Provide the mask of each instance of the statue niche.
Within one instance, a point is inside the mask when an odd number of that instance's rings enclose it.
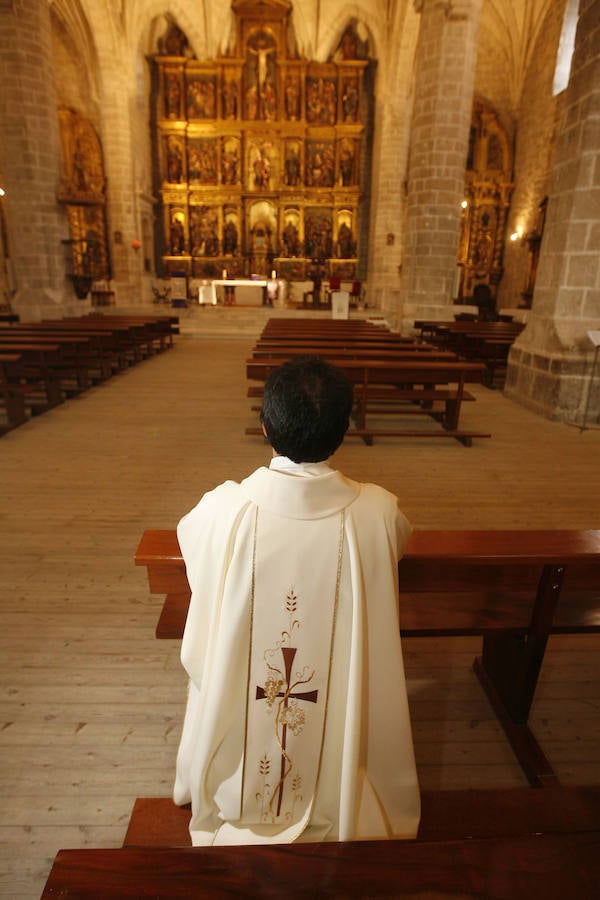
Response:
[[[261,220],[254,225],[250,233],[251,257],[251,266],[253,274],[267,275],[270,270],[273,257],[272,238],[272,230],[267,222]]]

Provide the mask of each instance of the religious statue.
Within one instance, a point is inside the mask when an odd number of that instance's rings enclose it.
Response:
[[[181,143],[177,138],[170,136],[167,142],[167,180],[172,183],[181,183],[183,172],[183,153]]]
[[[342,89],[342,103],[344,119],[345,122],[354,122],[357,120],[359,96],[356,81],[353,79],[345,82]]]
[[[246,118],[250,120],[254,120],[257,118],[258,108],[258,93],[256,85],[250,85],[246,91],[245,97],[246,107]]]
[[[276,117],[276,94],[273,84],[269,77],[266,81],[263,89],[261,93],[261,97],[263,110],[263,118],[267,121],[273,121]]]
[[[200,183],[206,185],[213,185],[217,184],[217,151],[215,139],[209,138],[205,139],[197,140],[192,144],[188,144],[188,175],[190,183]]]
[[[235,185],[239,179],[239,156],[236,148],[232,147],[224,146],[221,159],[221,180],[223,185]]]
[[[230,220],[225,225],[223,235],[223,253],[226,255],[235,255],[237,251],[238,241],[238,233],[237,228],[234,222]]]
[[[323,142],[324,143],[313,143],[308,146],[309,157],[307,162],[306,171],[306,182],[308,186],[317,187],[329,187],[333,186],[334,180],[334,156],[332,144]]]
[[[307,121],[312,123],[331,124],[335,124],[336,119],[337,91],[335,81],[320,77],[308,79],[307,84]]]
[[[297,186],[300,179],[300,160],[296,151],[292,150],[286,157],[284,166],[285,170],[285,183],[289,186]]]
[[[247,47],[248,56],[256,58],[255,63],[248,72],[248,80],[249,86],[246,91],[246,106],[247,118],[253,119],[257,118],[270,121],[275,119],[277,101],[275,84],[274,61],[276,50],[272,37],[261,31],[249,41]],[[247,63],[251,62],[250,57]]]
[[[188,146],[188,174],[189,182],[201,182],[201,175],[202,171],[201,166],[201,158],[199,149],[193,146]]]
[[[230,119],[235,118],[237,114],[237,84],[233,79],[224,84],[222,93],[223,105],[223,117]]]
[[[332,239],[331,235],[332,229],[330,219],[324,215],[311,215],[306,219],[305,248],[305,255],[320,259],[325,259],[331,256],[331,249]]]
[[[271,161],[268,152],[268,145],[259,146],[253,145],[251,152],[251,178],[252,186],[260,190],[268,190],[270,186],[271,170]]]
[[[300,91],[298,75],[294,74],[287,77],[285,89],[285,105],[287,118],[291,120],[297,120],[299,117],[299,109]]]
[[[166,76],[165,93],[165,113],[168,118],[178,119],[180,115],[180,101],[181,91],[178,76],[170,74]]]
[[[274,46],[268,46],[268,39],[266,35],[261,34],[256,37],[256,46],[254,47],[249,44],[247,48],[248,52],[256,57],[256,68],[258,89],[262,93],[267,78],[268,70],[268,57],[276,51]]]
[[[357,53],[358,43],[357,38],[353,31],[349,28],[343,34],[340,45],[343,60],[357,59]]]
[[[191,207],[190,229],[192,246],[191,251],[193,256],[213,257],[219,255],[219,241],[217,232],[218,218],[215,210],[207,205],[198,207]]]
[[[341,182],[343,186],[348,186],[354,184],[354,154],[352,145],[348,142],[344,142],[340,150],[339,162]]]
[[[339,228],[338,233],[338,257],[344,259],[352,258],[354,255],[354,248],[353,235],[351,229],[346,223],[342,223]]]
[[[89,187],[88,181],[87,164],[85,151],[81,140],[77,137],[75,141],[72,159],[72,185],[76,191],[87,191]]]
[[[185,241],[183,224],[178,218],[173,218],[171,222],[170,231],[170,253],[174,256],[183,254]]]
[[[285,227],[282,234],[282,240],[285,250],[285,257],[297,257],[301,255],[301,247],[297,227],[292,222],[288,222]]]
[[[183,56],[188,54],[189,50],[189,45],[188,40],[184,32],[172,21],[169,25],[167,33],[163,38],[159,40],[159,50],[166,55],[175,56]]]
[[[216,93],[215,84],[212,79],[205,80],[199,79],[194,79],[188,83],[187,94],[187,108],[188,118],[215,118],[216,114]]]

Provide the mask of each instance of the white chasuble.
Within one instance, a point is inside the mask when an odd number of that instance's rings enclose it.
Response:
[[[394,496],[378,486],[354,482],[322,463],[295,471],[258,470],[240,483],[226,482],[210,492],[179,523],[178,536],[192,593],[180,657],[189,677],[189,694],[177,760],[174,801],[192,804],[190,829],[193,845],[414,837],[418,828],[420,805],[399,632],[397,564],[411,532]]]
[[[327,711],[334,624],[339,591],[344,535],[344,511],[319,522],[293,520],[283,526],[279,516],[260,510],[257,519],[254,559],[253,596],[251,602],[251,641],[246,716],[242,809],[241,822],[246,825],[278,825],[290,834],[303,828],[309,817],[318,781]],[[289,551],[294,547],[303,547],[301,556]],[[273,559],[281,560],[278,566],[273,566]]]

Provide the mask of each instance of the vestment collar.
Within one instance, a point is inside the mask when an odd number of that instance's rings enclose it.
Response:
[[[325,463],[307,464],[318,471],[304,472],[311,477],[294,477],[285,471],[261,467],[241,482],[241,487],[250,500],[273,513],[283,517],[301,519],[317,519],[332,515],[346,508],[357,496],[360,491],[360,485],[330,467]]]

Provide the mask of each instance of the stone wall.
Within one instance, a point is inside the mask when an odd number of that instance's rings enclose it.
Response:
[[[512,232],[520,232],[523,236],[535,230],[539,205],[549,191],[561,118],[563,96],[553,97],[552,86],[563,16],[562,4],[558,3],[551,6],[535,45],[530,64],[526,71],[517,116],[515,149],[514,182],[505,246],[504,266],[505,270],[498,292],[498,307],[516,308],[524,301],[521,295],[527,281],[528,245],[522,240],[511,242],[508,238]]]
[[[61,161],[56,96],[52,62],[50,15],[48,5],[34,0],[22,0],[0,15],[0,132],[1,169],[3,173],[9,244],[11,248],[17,292],[13,300],[14,309],[26,320],[37,319],[54,311],[70,300],[76,303],[72,289],[65,276],[65,261],[62,240],[69,237],[65,213],[59,206],[56,199],[61,171]]]
[[[597,380],[590,390],[593,350],[587,331],[600,329],[600,0],[581,0],[576,42],[551,187],[546,224],[533,303],[528,325],[511,350],[506,386],[506,394],[548,417],[581,424],[589,396],[591,420],[600,420],[600,393]]]

